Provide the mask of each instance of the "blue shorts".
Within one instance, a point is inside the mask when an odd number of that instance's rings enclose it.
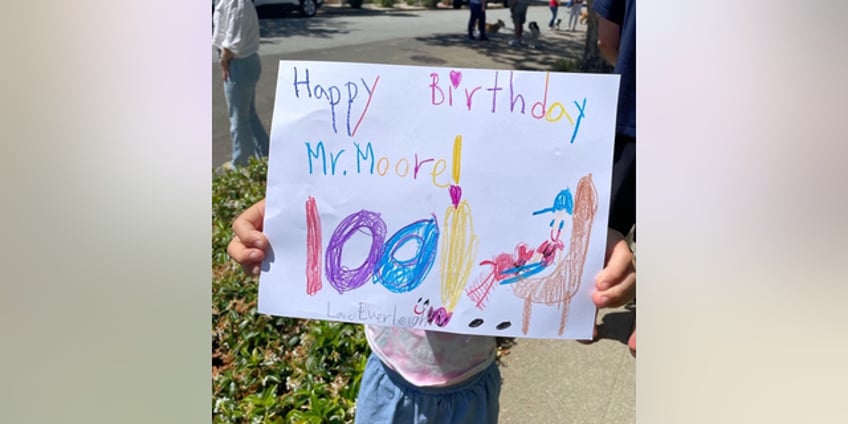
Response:
[[[400,375],[383,364],[373,352],[369,358],[363,375],[356,405],[355,424],[496,424],[498,420],[499,405],[498,401],[501,385],[501,377],[496,363],[462,383],[447,387],[416,387],[405,380]]]

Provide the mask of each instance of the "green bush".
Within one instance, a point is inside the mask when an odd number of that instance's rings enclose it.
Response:
[[[380,3],[382,7],[386,8],[390,8],[394,7],[395,0],[381,0]]]
[[[552,65],[552,71],[557,72],[566,72],[573,73],[580,72],[580,61],[572,59],[564,59],[560,58],[555,61]]]
[[[353,421],[353,412],[362,372],[369,353],[361,325],[274,317],[256,313],[258,279],[246,276],[227,256],[226,248],[232,236],[231,223],[237,215],[264,196],[267,161],[254,159],[247,167],[217,175],[213,179],[212,196],[213,232],[212,334],[213,421],[217,423],[349,423]]]

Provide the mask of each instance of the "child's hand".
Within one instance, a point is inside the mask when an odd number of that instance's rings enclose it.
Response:
[[[608,233],[606,256],[606,264],[604,268],[595,279],[595,291],[592,296],[593,301],[598,308],[623,306],[635,297],[636,287],[636,281],[635,258],[623,236],[620,232],[610,229]]]
[[[235,235],[229,244],[227,250],[228,255],[241,265],[246,274],[254,276],[259,275],[261,263],[265,255],[265,251],[269,245],[268,240],[262,232],[265,208],[265,198],[250,207],[236,218],[232,226]]]

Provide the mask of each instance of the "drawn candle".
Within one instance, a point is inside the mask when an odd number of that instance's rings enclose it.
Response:
[[[460,186],[462,139],[462,135],[457,135],[454,141],[452,173],[453,184],[448,188],[451,199],[451,205],[447,208],[444,221],[444,236],[441,240],[440,252],[441,280],[441,300],[449,315],[453,312],[461,296],[475,261],[478,239],[473,230],[472,216],[469,203],[461,198],[462,192]]]

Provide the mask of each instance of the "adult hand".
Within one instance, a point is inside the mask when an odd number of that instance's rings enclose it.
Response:
[[[229,70],[228,63],[221,61],[220,63],[222,80],[226,82],[229,78]]]
[[[636,289],[636,281],[635,258],[623,236],[620,232],[610,229],[608,233],[606,255],[606,264],[604,268],[595,279],[595,290],[592,295],[593,301],[598,308],[623,306],[629,302],[635,297]]]
[[[265,252],[269,245],[268,240],[262,232],[265,208],[265,200],[264,198],[247,209],[235,219],[232,228],[235,234],[228,246],[227,251],[228,255],[241,265],[245,273],[254,276],[259,275],[261,263],[265,256]]]
[[[231,60],[234,56],[234,54],[230,49],[225,48],[221,50],[220,58],[221,74],[223,81],[229,81],[229,65]]]

